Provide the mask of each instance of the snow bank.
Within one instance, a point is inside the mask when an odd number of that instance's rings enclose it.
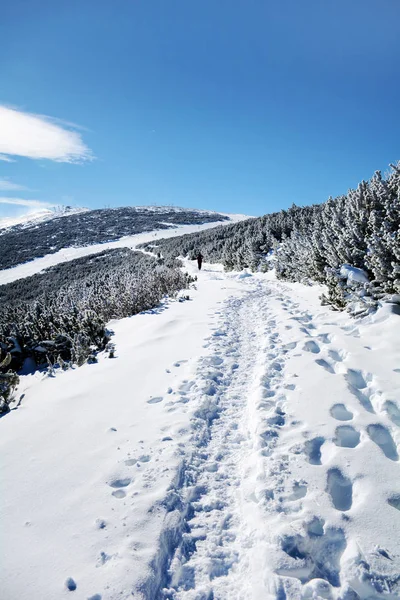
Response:
[[[242,272],[237,275],[237,279],[245,279],[253,276],[253,275],[249,270],[245,269]]]
[[[340,274],[342,278],[347,280],[348,283],[361,283],[359,284],[369,283],[369,279],[367,273],[363,270],[344,263],[340,269]]]

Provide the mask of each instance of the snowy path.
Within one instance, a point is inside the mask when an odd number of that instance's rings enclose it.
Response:
[[[163,566],[163,591],[158,595],[155,588],[143,596],[179,600],[289,598],[398,598],[400,591],[400,558],[397,537],[393,535],[392,524],[399,525],[398,506],[398,456],[393,434],[399,442],[397,404],[387,399],[373,374],[346,366],[349,335],[359,353],[360,330],[353,324],[338,327],[334,322],[321,323],[295,301],[283,284],[262,282],[243,298],[229,301],[221,318],[221,323],[207,343],[213,354],[200,362],[195,383],[184,394],[192,403],[196,397],[202,399],[192,421],[193,436],[177,484],[168,495],[168,507],[175,525],[171,543],[163,546],[158,560]],[[397,371],[393,357],[390,380],[395,382]],[[376,337],[382,324],[368,325]],[[170,569],[165,579],[166,561]]]
[[[322,597],[351,598],[397,597],[399,590],[399,551],[391,525],[400,521],[388,502],[399,473],[398,456],[392,434],[399,440],[398,431],[389,417],[385,397],[398,395],[399,385],[395,367],[398,360],[398,343],[394,343],[387,322],[358,328],[352,320],[345,324],[346,316],[333,314],[319,307],[313,307],[300,296],[293,298],[293,286],[274,284],[276,291],[269,304],[275,316],[274,325],[280,333],[279,345],[286,353],[283,363],[269,365],[258,394],[257,419],[263,449],[260,453],[254,484],[247,487],[250,498],[253,490],[261,513],[258,517],[265,530],[259,529],[256,556],[264,556],[260,566],[264,576],[259,589],[265,589],[272,598]],[[380,374],[386,378],[386,395],[380,387],[379,378],[364,368],[376,364],[380,346],[386,342],[391,349],[384,370],[379,363]],[[278,401],[280,413],[278,420],[269,416]],[[276,365],[279,374],[275,384],[271,385]],[[379,336],[386,330],[388,336],[385,341]]]
[[[66,597],[99,600],[276,600],[310,598],[357,600],[400,597],[400,486],[398,449],[400,445],[400,351],[398,316],[383,308],[375,317],[359,322],[319,306],[317,289],[285,284],[261,275],[243,278],[206,265],[191,302],[173,303],[162,313],[142,315],[114,323],[118,357],[46,380],[25,380],[26,395],[20,408],[0,421],[0,447],[4,462],[1,504],[5,539],[10,540],[10,551],[3,559],[5,600],[52,600]],[[69,577],[77,588],[69,591]]]
[[[179,541],[170,566],[170,577],[164,593],[165,598],[194,598],[202,594],[207,598],[212,593],[222,598],[235,597],[239,588],[247,583],[240,578],[230,575],[234,566],[242,570],[244,535],[240,493],[242,466],[250,452],[246,438],[247,430],[249,383],[259,378],[260,362],[259,357],[264,345],[264,318],[267,311],[267,299],[264,291],[239,299],[230,300],[221,318],[222,323],[216,328],[207,345],[212,355],[200,361],[197,381],[190,390],[191,395],[202,398],[192,420],[193,435],[190,454],[185,460],[178,485],[173,493],[182,516]]]

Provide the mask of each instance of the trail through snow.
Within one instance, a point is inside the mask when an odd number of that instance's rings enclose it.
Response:
[[[391,521],[399,524],[398,515],[389,510],[390,493],[384,494],[381,467],[388,490],[396,480],[397,469],[382,460],[382,456],[398,462],[398,454],[382,406],[382,391],[366,382],[373,382],[374,375],[341,365],[346,355],[342,344],[334,345],[335,335],[322,330],[322,326],[333,328],[331,323],[320,323],[294,299],[287,286],[277,283],[259,282],[244,298],[228,301],[219,327],[207,343],[213,355],[200,361],[198,377],[190,393],[204,397],[192,420],[193,433],[189,453],[184,461],[178,484],[171,492],[174,499],[167,509],[180,514],[178,533],[169,551],[169,570],[160,597],[173,600],[291,598],[399,598],[400,560],[397,543],[390,526]],[[335,403],[334,398],[346,398],[356,417],[342,404]],[[330,389],[326,373],[339,376]],[[339,422],[349,419],[364,432]],[[367,440],[367,436],[381,449],[380,455]],[[353,454],[362,436],[364,448]],[[373,423],[366,425],[371,419],[364,411],[373,413]],[[350,335],[360,335],[356,327]],[[327,358],[314,359],[315,353]]]
[[[68,597],[95,600],[275,600],[315,598],[350,600],[400,597],[400,496],[399,463],[400,390],[398,317],[383,307],[375,316],[357,322],[319,305],[317,289],[279,282],[264,274],[250,277],[222,273],[218,266],[205,265],[190,302],[172,302],[166,309],[113,323],[119,357],[42,380],[40,375],[24,378],[25,396],[19,408],[0,421],[1,451],[5,460],[1,498],[4,534],[11,547],[2,560],[5,600],[47,600]]]

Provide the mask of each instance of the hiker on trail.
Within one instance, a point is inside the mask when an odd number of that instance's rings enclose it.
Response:
[[[203,258],[203,255],[199,252],[197,256],[198,269],[201,270]]]

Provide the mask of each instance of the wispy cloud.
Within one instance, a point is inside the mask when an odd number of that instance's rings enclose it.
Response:
[[[1,178],[0,176],[0,191],[20,191],[25,190],[27,192],[28,188],[22,185],[13,182],[8,178]]]
[[[0,155],[0,161],[9,162],[9,163],[16,162],[15,160],[5,155],[1,154]]]
[[[33,159],[47,159],[59,162],[76,163],[93,159],[93,153],[84,143],[80,134],[76,131],[72,124],[67,124],[60,120],[45,116],[28,113],[0,105],[0,160],[13,163],[13,157],[18,156],[27,157]]]
[[[22,198],[4,197],[0,197],[0,204],[23,206],[34,209],[35,208],[51,208],[55,206],[55,204],[39,200],[27,199]]]

